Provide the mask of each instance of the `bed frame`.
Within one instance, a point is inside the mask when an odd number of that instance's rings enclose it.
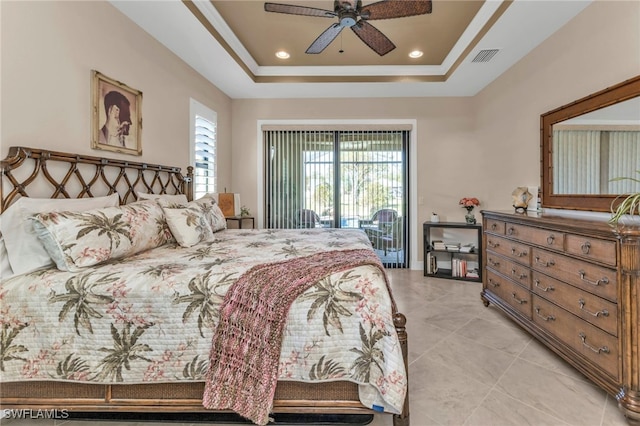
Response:
[[[188,166],[186,175],[182,174],[180,168],[22,147],[11,147],[6,158],[0,161],[0,213],[20,197],[36,196],[42,198],[80,198],[119,194],[121,204],[137,200],[136,191],[160,194],[186,194],[189,200],[193,200],[193,168]],[[203,382],[183,383],[108,385],[45,381],[1,383],[0,394],[1,408],[30,409],[65,409],[71,412],[122,412],[213,413],[202,406]],[[336,414],[374,414],[359,402],[357,384],[345,381],[317,384],[288,381],[279,381],[273,405],[275,413]],[[395,311],[393,320],[399,337],[406,370],[408,374],[406,318],[402,313]],[[407,391],[403,412],[393,416],[393,426],[409,426],[409,396]]]

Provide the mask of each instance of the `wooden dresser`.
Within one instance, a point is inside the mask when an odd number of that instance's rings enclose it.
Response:
[[[541,214],[483,211],[483,287],[481,298],[486,306],[493,303],[533,335],[598,385],[618,399],[620,408],[629,419],[640,420],[640,227],[628,228],[615,232],[605,221],[596,221]]]

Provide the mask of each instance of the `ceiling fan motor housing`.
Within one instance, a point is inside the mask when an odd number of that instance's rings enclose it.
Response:
[[[355,11],[350,10],[348,11],[344,11],[340,13],[339,18],[340,22],[340,26],[345,27],[351,27],[356,24],[357,19],[357,15]]]

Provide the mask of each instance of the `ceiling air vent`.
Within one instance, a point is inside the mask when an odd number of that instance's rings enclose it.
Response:
[[[499,49],[485,49],[480,51],[479,51],[472,61],[473,62],[477,63],[484,62],[489,62],[493,57],[497,52],[498,54]]]

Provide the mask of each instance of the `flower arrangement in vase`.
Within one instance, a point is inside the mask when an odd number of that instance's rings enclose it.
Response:
[[[459,205],[460,205],[467,210],[467,214],[465,216],[465,220],[467,224],[476,224],[476,219],[473,213],[474,208],[480,205],[480,201],[474,197],[464,197],[459,201]]]

